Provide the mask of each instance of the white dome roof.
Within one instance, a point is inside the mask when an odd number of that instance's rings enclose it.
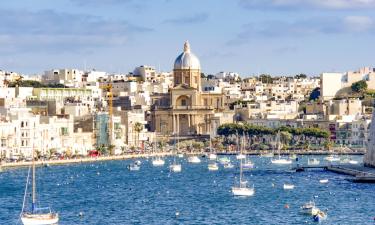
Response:
[[[186,41],[184,45],[184,52],[179,55],[176,59],[174,65],[174,69],[200,69],[200,62],[198,58],[192,53],[190,51],[190,46],[188,42]]]

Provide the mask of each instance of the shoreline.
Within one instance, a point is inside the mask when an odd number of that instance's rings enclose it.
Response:
[[[171,152],[163,152],[161,153],[151,153],[133,154],[129,154],[114,156],[105,156],[93,157],[70,159],[54,160],[36,161],[35,164],[37,166],[43,166],[62,165],[84,163],[120,160],[134,159],[143,158],[147,158],[157,156],[170,156],[175,155]],[[316,151],[301,151],[285,152],[281,151],[279,155],[294,155],[292,154],[301,155],[355,155],[364,155],[364,152],[355,152],[351,151],[345,152],[338,152]],[[11,162],[0,164],[0,168],[5,169],[10,168],[14,168],[27,167],[32,165],[32,162]],[[259,150],[255,151],[244,151],[243,154],[254,156],[255,155],[260,155],[267,153],[271,153],[274,151],[264,151]],[[193,155],[198,155],[203,156],[209,154],[209,152],[186,152],[181,154],[183,154],[188,156]],[[215,154],[224,156],[229,155],[227,156],[239,154],[239,152],[220,152],[216,151]]]

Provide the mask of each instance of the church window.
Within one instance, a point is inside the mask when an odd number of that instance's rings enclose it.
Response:
[[[186,106],[186,99],[182,99],[181,101],[181,105],[184,106]]]

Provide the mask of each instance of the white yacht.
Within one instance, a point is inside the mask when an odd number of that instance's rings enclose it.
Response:
[[[182,168],[181,164],[177,162],[176,155],[175,153],[174,156],[173,162],[170,166],[170,170],[173,172],[181,172]],[[177,141],[177,146],[176,153],[179,152],[179,141]],[[176,148],[176,145],[175,146]]]

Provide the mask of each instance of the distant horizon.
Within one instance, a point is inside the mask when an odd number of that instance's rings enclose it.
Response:
[[[29,75],[43,74],[45,70],[65,68],[91,68],[112,73],[129,73],[138,65],[150,65],[161,71],[172,71],[175,58],[182,52],[184,41],[189,39],[192,51],[200,59],[202,72],[206,74],[215,74],[221,71],[238,72],[243,78],[259,74],[284,75],[288,76],[303,73],[313,77],[325,72],[343,72],[356,70],[364,66],[374,67],[374,51],[375,17],[373,13],[375,1],[339,0],[329,2],[318,0],[268,0],[202,1],[194,0],[186,2],[170,0],[141,1],[129,0],[124,1],[118,0],[101,1],[97,0],[63,0],[59,1],[37,0],[31,1],[16,0],[0,2],[3,17],[0,23],[0,69]]]

